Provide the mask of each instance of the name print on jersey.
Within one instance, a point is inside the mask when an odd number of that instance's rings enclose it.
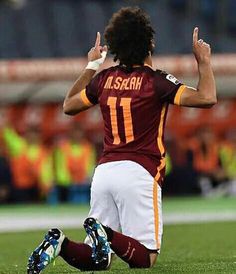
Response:
[[[143,77],[135,77],[125,78],[125,79],[119,76],[120,77],[109,76],[106,81],[105,86],[104,84],[104,89],[124,90],[140,90],[142,83]]]

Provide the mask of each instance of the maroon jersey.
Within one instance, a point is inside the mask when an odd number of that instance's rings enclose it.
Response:
[[[162,71],[154,71],[150,66],[142,66],[133,68],[131,72],[120,66],[116,66],[103,71],[95,76],[83,92],[84,101],[94,105],[99,103],[104,121],[104,129],[105,133],[104,140],[104,151],[99,163],[102,163],[121,160],[131,160],[136,162],[143,166],[159,183],[161,183],[165,172],[165,150],[163,142],[164,129],[168,107],[169,103],[179,104],[180,97],[185,87],[173,76]]]

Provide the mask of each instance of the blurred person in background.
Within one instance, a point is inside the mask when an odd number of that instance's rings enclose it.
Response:
[[[89,202],[89,193],[90,185],[89,183],[93,173],[95,166],[96,155],[95,150],[92,144],[85,138],[84,134],[84,130],[78,122],[74,122],[70,128],[69,135],[69,139],[64,139],[60,141],[55,145],[53,160],[54,158],[55,189],[56,201],[65,202]]]
[[[187,141],[185,139],[183,142],[183,136],[180,140],[175,138],[166,143],[170,146],[166,148],[169,153],[167,153],[167,161],[166,166],[167,170],[171,163],[171,170],[166,172],[165,181],[163,185],[163,194],[168,196],[177,195],[190,195],[199,194],[199,190],[196,171],[194,170],[191,162],[187,160],[186,145]],[[171,162],[168,161],[168,155],[171,161]]]
[[[11,200],[12,186],[12,178],[10,166],[9,161],[6,156],[6,154],[4,150],[4,147],[2,143],[2,141],[0,138],[0,204],[9,202]]]
[[[172,169],[172,161],[169,153],[166,153],[166,165],[165,176],[167,176],[171,173]]]
[[[192,165],[193,169],[197,172],[198,182],[201,192],[203,196],[211,196],[215,194],[215,189],[221,184],[225,181],[225,174],[224,170],[221,165],[220,157],[219,153],[220,149],[220,143],[212,129],[208,126],[204,126],[199,128],[196,135],[190,139],[187,145],[188,149],[188,160]]]
[[[7,125],[2,128],[2,136],[9,156],[13,179],[13,200],[17,202],[33,202],[38,201],[46,197],[52,186],[53,179],[52,166],[52,160],[50,152],[42,143],[42,136],[39,127],[35,125],[28,125],[23,135],[24,136],[19,135],[15,129],[11,125]]]
[[[219,190],[222,194],[236,196],[236,130],[232,130],[224,140],[225,141],[221,142],[219,154],[222,167],[225,173],[226,180],[222,187]]]

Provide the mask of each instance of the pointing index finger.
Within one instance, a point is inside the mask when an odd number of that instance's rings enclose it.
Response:
[[[97,32],[97,35],[95,44],[95,48],[99,47],[100,45],[100,41],[101,37],[100,32]]]
[[[198,39],[198,31],[199,31],[198,27],[195,27],[193,33],[193,44],[197,43]]]

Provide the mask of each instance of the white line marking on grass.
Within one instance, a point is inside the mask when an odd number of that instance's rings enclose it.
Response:
[[[12,214],[0,216],[0,232],[10,232],[27,231],[49,229],[53,227],[57,227],[62,229],[71,228],[81,228],[85,219],[87,216],[86,214],[70,215],[55,216],[48,214],[49,215],[36,214],[32,215],[28,214],[19,214],[15,215]],[[214,213],[215,212],[195,213],[169,213],[163,214],[164,224],[182,224],[201,223],[205,222],[226,221],[236,221],[236,212],[231,211],[222,212]]]
[[[195,213],[171,213],[165,214],[163,215],[164,223],[165,224],[171,224],[198,223],[207,222],[226,221],[236,221],[236,212],[231,211],[227,211],[225,212],[217,212]]]
[[[8,232],[25,231],[34,230],[49,229],[55,227],[62,228],[60,229],[71,228],[79,228],[83,226],[83,223],[87,215],[72,216],[68,216],[56,217],[44,215],[36,216],[25,215],[19,216],[20,215],[12,217],[14,216],[9,217],[5,216],[0,216],[0,232]]]

